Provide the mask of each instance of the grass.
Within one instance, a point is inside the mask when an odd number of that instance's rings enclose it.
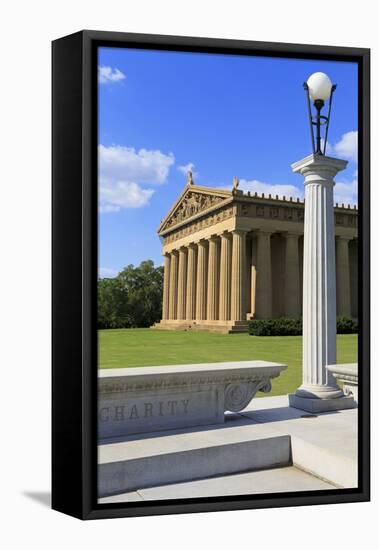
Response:
[[[288,368],[280,377],[274,380],[271,395],[286,394],[296,389],[301,384],[301,352],[302,338],[298,336],[276,337],[258,337],[245,334],[236,334],[228,335],[179,331],[162,331],[147,329],[121,329],[117,330],[99,330],[99,358],[100,368],[117,368],[230,361],[236,361],[260,359],[287,364]],[[337,363],[357,362],[357,335],[337,335]]]

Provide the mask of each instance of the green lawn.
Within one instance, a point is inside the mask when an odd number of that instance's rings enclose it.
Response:
[[[162,331],[147,329],[122,329],[118,330],[99,330],[99,354],[100,368],[116,368],[214,362],[248,360],[260,359],[288,364],[288,368],[279,378],[274,380],[271,395],[277,395],[289,393],[298,387],[301,382],[301,337],[297,336],[289,337],[259,337],[242,334],[223,335],[219,334],[178,331]],[[337,335],[337,363],[357,362],[357,335]]]

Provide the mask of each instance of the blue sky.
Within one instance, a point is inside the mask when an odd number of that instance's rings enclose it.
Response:
[[[301,177],[292,173],[290,164],[309,154],[311,147],[303,82],[315,71],[326,72],[337,87],[334,99],[329,134],[329,154],[350,160],[347,169],[339,175],[335,189],[335,201],[356,204],[357,137],[358,111],[357,65],[353,63],[202,54],[194,53],[149,51],[118,48],[100,48],[99,56],[99,276],[112,276],[128,264],[137,264],[149,258],[158,264],[162,263],[161,244],[156,233],[158,225],[185,186],[187,169],[192,166],[195,183],[206,186],[231,187],[233,177],[238,176],[241,189],[282,195],[303,196],[303,185]]]

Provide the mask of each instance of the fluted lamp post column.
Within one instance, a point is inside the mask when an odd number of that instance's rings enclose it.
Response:
[[[310,98],[314,100],[317,113],[316,117],[312,117],[310,112],[311,132],[313,137],[313,125],[317,127],[316,147],[312,138],[313,153],[292,165],[293,171],[304,176],[305,194],[303,288],[303,383],[289,398],[291,406],[313,413],[317,413],[355,407],[353,397],[345,397],[334,377],[327,369],[327,364],[336,364],[336,284],[334,218],[333,199],[334,176],[346,167],[348,161],[325,156],[326,142],[321,152],[320,126],[324,122],[326,126],[326,137],[330,116],[330,100],[334,89],[328,77],[322,73],[316,73],[311,76],[306,85],[308,104],[310,110]],[[329,98],[329,117],[320,116],[321,108]]]

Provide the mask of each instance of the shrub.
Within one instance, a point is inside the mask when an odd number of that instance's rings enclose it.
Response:
[[[358,321],[349,317],[338,317],[337,320],[337,333],[340,334],[350,334],[357,333],[358,331]]]
[[[250,335],[263,336],[287,336],[302,335],[302,322],[300,318],[277,318],[275,319],[250,320],[248,329]]]
[[[280,317],[282,318],[268,319],[256,319],[249,321],[248,329],[249,335],[262,336],[293,336],[302,335],[302,318],[290,318]],[[354,319],[347,317],[337,317],[337,334],[352,334],[358,332],[358,322]]]

